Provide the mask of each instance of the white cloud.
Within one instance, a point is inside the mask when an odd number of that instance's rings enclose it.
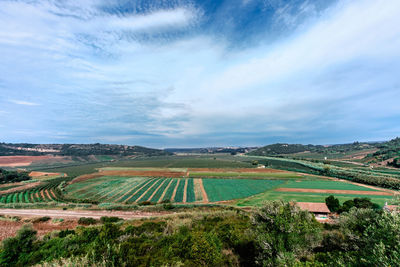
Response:
[[[173,27],[183,27],[187,26],[195,20],[196,14],[192,11],[188,9],[182,8],[178,8],[170,10],[160,10],[152,12],[148,14],[140,15],[137,14],[120,17],[115,16],[103,18],[106,26],[104,27],[109,27],[113,29],[125,30],[134,31],[147,31],[157,29],[167,29]]]
[[[39,106],[40,104],[32,102],[25,101],[21,100],[9,100],[10,102],[18,105],[33,106]]]

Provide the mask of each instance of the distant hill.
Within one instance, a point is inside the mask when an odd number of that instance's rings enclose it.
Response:
[[[206,148],[167,148],[163,150],[173,153],[192,154],[207,154],[226,153],[234,154],[241,153],[246,153],[253,150],[257,149],[257,147],[210,147]]]
[[[0,156],[32,156],[47,155],[70,156],[78,156],[101,155],[126,156],[153,156],[168,155],[172,153],[163,150],[147,148],[140,146],[115,145],[94,143],[96,144],[30,144],[22,143],[16,144],[4,143],[0,143]]]
[[[391,140],[377,145],[378,151],[377,151],[371,155],[368,155],[369,162],[370,161],[380,162],[384,162],[388,165],[394,167],[400,168],[400,138],[398,137],[396,138]]]
[[[350,144],[340,144],[324,146],[320,145],[314,145],[310,144],[306,145],[298,144],[294,144],[280,143],[268,145],[260,148],[249,153],[249,155],[260,156],[271,156],[292,154],[306,152],[319,153],[323,154],[334,153],[345,153],[351,151],[370,149],[375,147],[375,143],[365,143],[355,142]]]

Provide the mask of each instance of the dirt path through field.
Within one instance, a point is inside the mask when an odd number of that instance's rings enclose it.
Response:
[[[166,214],[159,212],[153,212],[131,211],[132,212],[124,211],[95,211],[73,210],[58,210],[36,209],[0,209],[0,215],[8,215],[26,217],[35,217],[48,216],[52,218],[72,218],[89,217],[98,219],[103,216],[114,216],[126,219],[138,218],[142,218]]]
[[[348,190],[334,190],[316,189],[312,189],[292,188],[278,188],[274,191],[287,192],[298,192],[317,193],[325,193],[338,194],[342,194],[371,195],[380,195],[393,196],[393,194],[388,192],[376,191],[368,191]]]
[[[208,197],[203,184],[203,180],[201,179],[199,179],[199,185],[201,190],[203,201],[203,203],[207,203],[209,202]]]
[[[181,180],[179,179],[178,178],[177,183],[172,194],[171,198],[171,202],[173,202],[175,198],[177,190],[178,187]]]
[[[168,179],[164,179],[164,180],[156,189],[152,194],[147,200],[147,201],[151,201],[154,196],[162,186],[167,180]]]
[[[173,183],[174,179],[171,179],[169,183],[165,189],[164,190],[164,191],[158,201],[158,203],[161,203],[162,202],[164,198],[166,193],[171,185]]]
[[[184,187],[183,198],[182,202],[185,203],[186,203],[187,199],[187,191],[188,183],[188,179],[185,179],[185,183]]]

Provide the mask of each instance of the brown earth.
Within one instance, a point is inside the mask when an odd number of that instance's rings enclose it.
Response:
[[[21,166],[28,166],[33,163],[31,162],[47,159],[54,157],[52,156],[46,155],[48,156],[0,156],[0,166],[12,167]]]
[[[38,236],[43,236],[46,234],[56,230],[74,229],[77,225],[77,221],[67,220],[69,221],[59,222],[61,223],[44,222],[32,223],[33,228],[38,232]],[[0,220],[0,241],[4,240],[6,238],[15,236],[17,231],[20,229],[23,224],[26,224],[22,221],[16,222],[14,221]]]
[[[236,168],[238,169],[232,168],[189,168],[188,171],[197,172],[228,172],[247,173],[287,173],[287,171],[280,170],[267,168]]]
[[[187,197],[187,193],[188,179],[185,179],[184,189],[183,194],[183,198],[182,202],[185,203],[186,203]]]
[[[274,190],[276,191],[285,192],[299,192],[318,193],[322,193],[341,194],[350,194],[355,195],[353,194],[360,195],[382,195],[393,196],[393,193],[378,191],[368,191],[348,190],[334,190],[316,189],[312,189],[292,188],[278,188]]]
[[[201,179],[199,179],[199,183],[202,194],[203,203],[207,203],[209,202],[208,197],[203,184],[203,180]]]
[[[30,183],[22,183],[21,186],[16,187],[8,189],[8,190],[1,191],[1,195],[2,194],[10,193],[27,189],[32,188],[37,186],[42,182],[34,182]]]
[[[57,173],[45,172],[41,172],[33,171],[29,173],[29,176],[34,178],[37,177],[47,176],[50,177],[57,176],[61,175],[61,173]]]

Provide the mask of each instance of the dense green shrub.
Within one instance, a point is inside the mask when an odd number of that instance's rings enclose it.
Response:
[[[80,219],[79,217],[78,224],[85,225],[92,225],[97,223],[98,221],[96,219],[88,217],[81,217]]]
[[[104,224],[105,223],[114,223],[122,220],[124,220],[118,217],[113,217],[103,216],[100,218],[100,222]]]

